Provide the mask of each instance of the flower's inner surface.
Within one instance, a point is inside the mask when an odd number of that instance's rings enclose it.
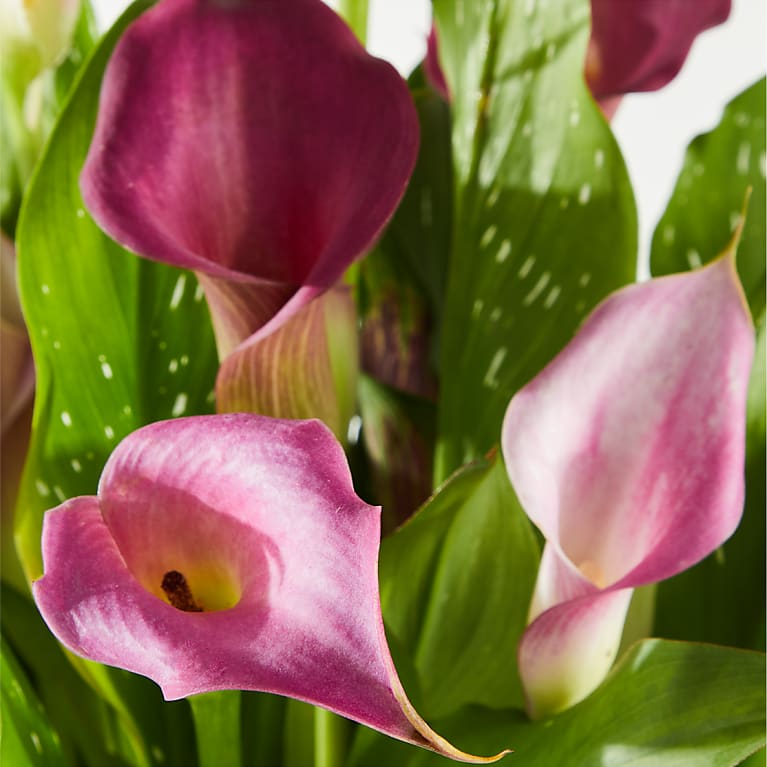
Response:
[[[588,579],[592,583],[599,588],[605,588],[607,585],[607,579],[604,572],[598,563],[587,559],[578,564],[578,569],[584,577]]]

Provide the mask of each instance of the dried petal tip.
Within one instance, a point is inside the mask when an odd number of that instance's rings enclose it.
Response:
[[[44,576],[32,585],[35,600],[50,629],[65,646],[83,657],[145,675],[157,682],[168,700],[221,689],[257,690],[289,696],[323,707],[400,739],[466,762],[494,761],[460,752],[430,729],[410,705],[396,672],[386,642],[378,594],[377,559],[380,534],[380,508],[367,505],[355,495],[344,453],[327,428],[318,421],[285,421],[244,414],[184,418],[151,424],[124,439],[109,458],[99,485],[99,496],[75,498],[46,513],[43,529]]]

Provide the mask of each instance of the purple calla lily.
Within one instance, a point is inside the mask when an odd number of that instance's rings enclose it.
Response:
[[[105,466],[96,497],[77,497],[46,513],[43,531],[44,576],[33,584],[34,597],[46,622],[60,641],[78,655],[145,675],[157,682],[168,700],[220,689],[260,690],[298,698],[327,708],[395,737],[459,760],[479,763],[493,761],[460,752],[431,730],[412,708],[398,679],[385,638],[378,592],[377,563],[381,508],[368,505],[356,497],[343,451],[328,429],[318,421],[286,421],[245,414],[185,418],[151,424],[123,439]]]
[[[724,542],[736,529],[743,511],[746,394],[754,347],[753,328],[731,253],[694,272],[657,279],[616,292],[596,309],[570,344],[511,401],[503,425],[502,446],[509,475],[525,511],[547,539],[526,630],[519,647],[519,665],[530,714],[536,718],[566,708],[589,694],[600,683],[615,658],[633,588],[665,579],[695,564]]]
[[[612,117],[622,96],[627,93],[657,90],[669,83],[679,72],[698,33],[727,21],[731,8],[731,0],[591,0],[592,29],[585,64],[585,77],[591,91],[608,117]],[[428,38],[424,69],[427,79],[438,93],[448,100],[449,90],[440,64],[436,31],[433,27]]]
[[[96,130],[80,182],[85,203],[99,225],[117,241],[145,257],[197,271],[208,297],[222,359],[240,344],[251,344],[269,334],[318,294],[329,288],[375,239],[399,203],[416,160],[419,122],[405,82],[389,64],[369,55],[341,19],[319,0],[162,0],[129,27],[116,48],[104,77]]]
[[[658,90],[672,80],[680,70],[696,37],[703,31],[726,21],[731,10],[731,0],[601,0],[591,0],[592,16],[592,31],[586,62],[586,78],[593,94],[601,102],[625,93]]]

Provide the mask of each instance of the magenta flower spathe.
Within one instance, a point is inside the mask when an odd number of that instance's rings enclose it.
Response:
[[[222,360],[241,343],[251,344],[272,331],[315,296],[329,288],[375,239],[400,201],[416,159],[419,122],[405,82],[389,64],[369,55],[341,19],[319,0],[162,0],[128,28],[116,48],[105,74],[96,129],[80,182],[84,200],[98,224],[116,240],[142,256],[197,271],[208,297]]]
[[[34,598],[56,638],[78,655],[148,676],[159,684],[167,700],[220,689],[260,690],[289,696],[320,705],[398,738],[464,761],[487,761],[458,751],[429,728],[413,709],[399,681],[386,642],[379,603],[377,561],[380,532],[380,508],[367,505],[355,495],[343,450],[320,421],[284,421],[246,414],[192,417],[152,424],[123,439],[106,464],[96,497],[73,498],[45,515],[43,534],[44,576],[33,584]]]
[[[627,93],[657,90],[669,83],[678,73],[685,61],[695,39],[702,31],[722,23],[728,18],[732,0],[600,0],[591,0],[592,18],[592,30],[586,62],[586,78],[593,95],[601,102]]]
[[[570,344],[512,400],[503,423],[502,446],[509,475],[524,508],[546,539],[527,629],[519,645],[519,666],[531,715],[537,717],[561,710],[588,695],[601,681],[615,658],[633,588],[665,579],[700,561],[729,537],[738,525],[743,509],[746,394],[754,347],[753,327],[734,266],[734,256],[730,254],[695,272],[656,279],[616,292],[596,309]]]

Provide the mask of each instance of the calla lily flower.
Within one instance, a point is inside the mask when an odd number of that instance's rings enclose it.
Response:
[[[502,448],[510,478],[526,513],[544,535],[546,541],[530,613],[530,623],[519,644],[519,667],[531,716],[539,718],[567,707],[588,695],[603,679],[616,655],[633,588],[666,579],[695,564],[723,543],[735,531],[743,511],[746,390],[754,351],[754,331],[731,253],[701,269],[624,288],[604,301],[587,320],[571,343],[531,382],[513,397],[503,423]]]
[[[46,513],[43,530],[44,576],[33,584],[34,599],[51,630],[68,649],[83,657],[145,675],[157,682],[168,700],[221,689],[260,690],[294,697],[326,708],[398,738],[467,762],[492,762],[460,752],[430,729],[411,706],[399,681],[386,643],[379,601],[377,566],[381,508],[368,505],[356,497],[343,451],[328,429],[318,421],[286,421],[245,414],[185,418],[151,424],[124,439],[107,462],[95,497],[77,497]]]
[[[127,28],[105,72],[96,130],[81,178],[82,197],[98,224],[119,243],[146,257],[196,271],[207,294],[222,359],[239,346],[255,344],[337,281],[347,267],[372,244],[396,208],[414,166],[418,143],[418,118],[406,84],[392,66],[367,54],[345,22],[319,0],[163,0]]]
[[[657,90],[669,83],[679,72],[696,37],[703,31],[727,21],[731,7],[731,0],[591,0],[592,28],[585,63],[585,77],[591,91],[609,118],[613,115],[620,99],[625,93]],[[440,65],[436,32],[432,27],[427,43],[427,53],[424,63],[425,74],[435,90],[445,98],[449,98],[448,87]]]
[[[591,0],[592,18],[592,30],[585,67],[586,78],[594,97],[601,102],[631,92],[650,91],[660,89],[673,79],[680,70],[696,37],[703,31],[726,21],[731,10],[731,0],[611,0]]]

